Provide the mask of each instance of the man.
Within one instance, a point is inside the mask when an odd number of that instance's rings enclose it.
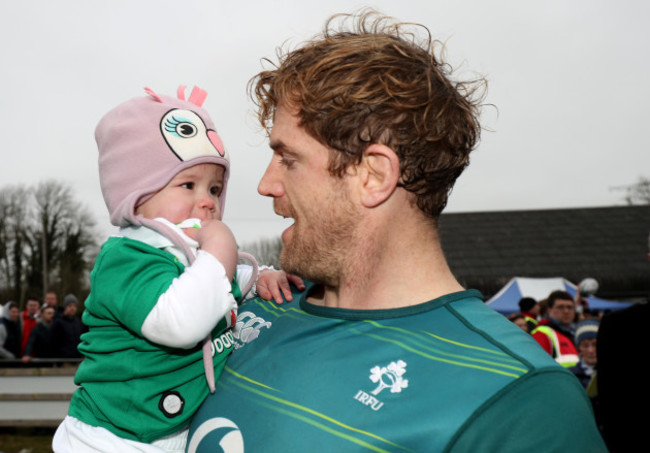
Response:
[[[55,308],[51,306],[44,305],[41,311],[39,321],[33,329],[29,337],[22,359],[23,363],[28,363],[34,358],[53,358],[52,343],[50,335],[50,331],[54,317]]]
[[[283,234],[282,268],[314,282],[290,304],[278,305],[258,298],[241,307],[236,328],[236,347],[214,393],[193,419],[187,451],[256,451],[531,451],[605,451],[590,413],[589,401],[575,378],[543,353],[529,335],[483,304],[478,291],[464,291],[446,264],[438,237],[437,220],[456,178],[462,172],[479,135],[478,100],[471,96],[473,86],[449,81],[448,66],[432,53],[429,43],[413,44],[405,26],[396,26],[388,19],[366,12],[350,30],[336,31],[330,21],[326,34],[282,57],[278,68],[258,74],[254,90],[262,123],[271,129],[272,160],[258,187],[260,193],[273,198],[275,213],[295,221]]]
[[[548,306],[547,317],[541,320],[536,327],[531,333],[533,337],[542,347],[545,351],[549,354],[561,365],[565,367],[570,368],[578,364],[579,359],[578,352],[573,342],[574,334],[575,304],[573,298],[568,292],[558,290],[552,292],[548,298]]]
[[[24,355],[28,340],[30,335],[38,320],[40,309],[40,303],[36,297],[29,297],[26,302],[25,308],[21,314],[22,335],[21,344],[21,353]]]
[[[63,308],[59,304],[57,295],[54,291],[50,291],[45,294],[44,301],[43,305],[51,306],[55,308],[55,318],[62,316],[63,312]]]
[[[57,318],[55,313],[53,323],[51,329],[51,335],[54,358],[82,358],[81,354],[77,348],[80,342],[80,336],[85,330],[84,326],[77,315],[78,301],[74,295],[68,295],[72,297],[66,296],[63,307],[63,311],[61,316]]]

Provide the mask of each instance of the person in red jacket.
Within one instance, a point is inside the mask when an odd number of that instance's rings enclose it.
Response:
[[[579,361],[579,356],[576,348],[572,340],[574,336],[572,323],[575,317],[575,303],[572,296],[568,292],[558,290],[551,293],[548,298],[548,306],[547,317],[540,321],[537,326],[531,333],[533,337],[542,347],[547,352],[561,365],[568,368],[575,366]]]
[[[34,297],[29,297],[26,302],[25,308],[21,314],[22,331],[21,346],[21,355],[23,355],[31,332],[37,323],[40,313],[40,303],[38,299]]]

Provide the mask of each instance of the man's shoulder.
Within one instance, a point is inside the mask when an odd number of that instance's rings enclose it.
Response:
[[[555,361],[544,351],[530,334],[525,332],[501,314],[484,304],[478,304],[468,299],[459,303],[453,304],[450,308],[454,313],[458,323],[464,325],[468,332],[476,332],[486,340],[491,346],[525,365],[528,370],[557,366]]]

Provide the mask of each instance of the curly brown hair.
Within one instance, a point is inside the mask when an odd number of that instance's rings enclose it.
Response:
[[[297,109],[301,126],[318,141],[332,149],[328,171],[341,177],[349,165],[360,163],[363,152],[371,143],[388,145],[399,156],[401,171],[400,186],[415,194],[417,206],[430,218],[437,219],[444,207],[455,181],[469,163],[469,154],[479,140],[481,129],[478,119],[485,81],[481,79],[464,82],[451,81],[452,68],[434,51],[443,44],[432,39],[427,28],[417,24],[397,23],[391,18],[367,10],[357,15],[341,14],[333,16],[327,21],[323,33],[293,51],[278,54],[279,63],[270,70],[262,71],[249,82],[250,95],[258,107],[258,119],[267,132],[271,130],[275,109],[282,103]],[[419,43],[415,32],[407,31],[411,27],[425,31],[426,38]],[[346,29],[345,24],[351,20],[354,24]],[[341,28],[334,26],[341,19]]]

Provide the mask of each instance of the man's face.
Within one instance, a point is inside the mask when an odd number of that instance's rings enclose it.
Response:
[[[77,311],[77,304],[73,303],[71,303],[67,305],[64,310],[64,315],[71,317],[76,315]]]
[[[20,315],[20,311],[18,307],[11,307],[9,311],[10,317],[11,320],[15,322],[18,321],[19,315]]]
[[[42,310],[41,315],[41,319],[47,324],[49,324],[52,320],[54,316],[54,308],[52,307],[47,307],[46,309]]]
[[[299,120],[292,109],[281,105],[276,110],[269,144],[273,151],[272,160],[259,184],[258,190],[260,194],[273,197],[275,214],[294,219],[294,224],[282,233],[283,248],[280,259],[282,267],[285,271],[299,275],[312,281],[334,287],[338,286],[343,261],[354,237],[355,228],[359,218],[358,211],[350,200],[347,174],[340,178],[331,175],[328,170],[329,149],[309,135],[299,124]]]
[[[29,299],[26,303],[26,310],[28,314],[29,315],[33,315],[37,313],[39,309],[40,305],[38,301]]]
[[[56,306],[58,302],[56,294],[51,292],[46,294],[44,299],[44,303],[51,306]]]
[[[574,321],[575,313],[575,306],[573,300],[557,299],[554,303],[553,307],[549,309],[549,316],[561,323],[567,325]]]

